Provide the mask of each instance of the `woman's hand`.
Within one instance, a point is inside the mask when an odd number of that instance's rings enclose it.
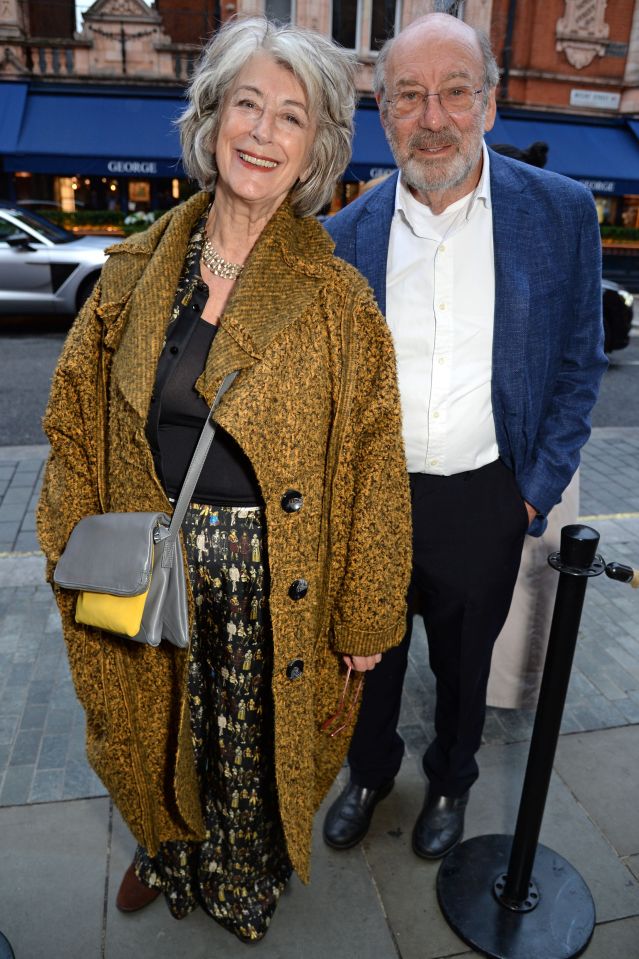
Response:
[[[358,672],[362,672],[372,670],[381,660],[382,654],[378,653],[370,656],[352,656],[344,655],[343,660],[347,666]]]

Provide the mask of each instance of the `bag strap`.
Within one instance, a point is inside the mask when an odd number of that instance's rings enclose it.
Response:
[[[159,532],[163,547],[162,566],[168,567],[172,565],[173,547],[176,541],[194,490],[197,484],[216,431],[216,425],[212,417],[222,398],[230,387],[239,371],[235,370],[228,374],[224,379],[218,390],[202,430],[190,463],[175,506],[169,527],[159,528]],[[166,537],[162,534],[166,529]]]
[[[105,367],[104,329],[102,327],[101,333],[97,371],[96,392],[96,474],[98,501],[101,513],[107,512],[107,501],[108,497],[106,479],[106,421],[108,402],[107,379]]]

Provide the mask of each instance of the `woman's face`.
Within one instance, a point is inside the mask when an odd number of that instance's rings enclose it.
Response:
[[[242,68],[231,87],[223,110],[214,150],[218,172],[217,189],[222,189],[246,202],[276,210],[296,181],[306,177],[311,147],[316,129],[316,122],[310,111],[306,94],[295,76],[286,68],[278,64],[266,53],[258,52]]]

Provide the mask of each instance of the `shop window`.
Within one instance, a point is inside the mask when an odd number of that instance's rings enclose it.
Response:
[[[639,228],[639,196],[635,195],[626,195],[624,198],[623,207],[621,215],[621,221],[623,226],[629,228]]]
[[[294,0],[265,0],[265,16],[270,20],[274,20],[283,23],[289,23],[294,21]]]
[[[151,190],[149,181],[144,181],[130,180],[128,184],[128,195],[129,207],[134,210],[144,207],[148,208],[151,200]]]
[[[55,190],[57,202],[60,204],[60,208],[65,212],[75,212],[76,208],[76,199],[75,195],[77,187],[77,178],[73,177],[57,177]]]
[[[377,52],[394,32],[399,29],[400,13],[400,0],[333,0],[332,13],[332,37],[344,47],[364,53]]]
[[[616,223],[617,213],[617,198],[613,196],[603,195],[594,196],[598,219],[600,225],[612,225]]]

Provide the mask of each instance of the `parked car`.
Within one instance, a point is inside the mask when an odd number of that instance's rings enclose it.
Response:
[[[91,293],[105,260],[104,249],[114,243],[114,238],[106,236],[77,236],[29,210],[0,201],[0,314],[18,313],[75,314]]]
[[[633,294],[623,289],[618,283],[605,278],[602,280],[603,300],[604,347],[606,353],[627,347],[629,342],[629,336],[633,318]]]

